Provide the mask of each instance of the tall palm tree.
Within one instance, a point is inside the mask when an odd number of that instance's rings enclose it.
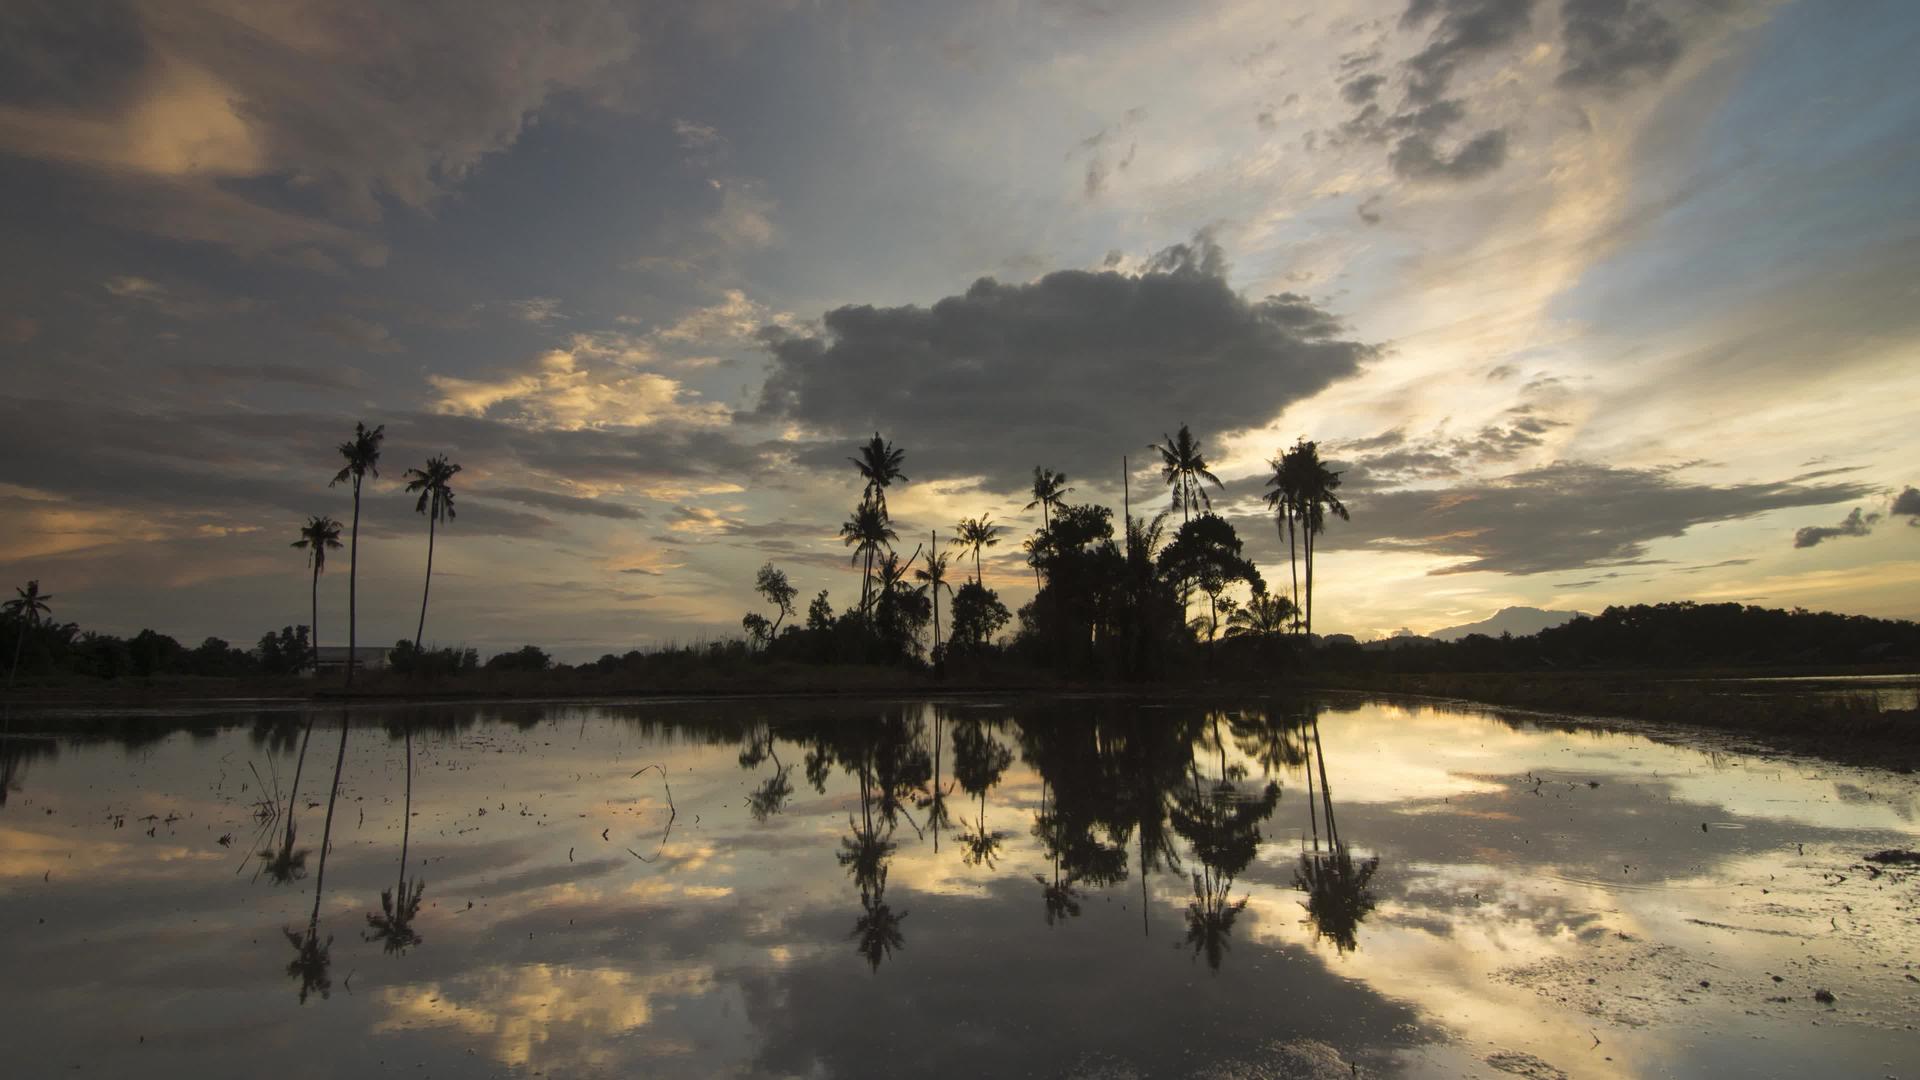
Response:
[[[844,544],[854,548],[852,563],[864,563],[860,611],[865,615],[869,604],[875,554],[883,548],[891,550],[891,542],[899,537],[887,522],[883,509],[870,500],[863,499],[851,518],[843,524],[840,534]]]
[[[326,515],[312,515],[299,532],[300,538],[289,546],[307,550],[312,573],[311,600],[311,624],[312,661],[317,674],[319,663],[319,638],[317,626],[317,587],[319,575],[323,574],[327,551],[342,548],[339,538],[342,524]]]
[[[355,437],[339,445],[338,451],[346,462],[328,486],[350,481],[353,494],[353,515],[351,531],[349,602],[349,649],[346,668],[346,685],[351,687],[356,663],[357,627],[357,538],[363,481],[368,474],[377,477],[381,443],[384,437],[384,424],[369,430],[363,422],[356,422]]]
[[[947,576],[949,553],[937,551],[937,530],[930,534],[934,546],[930,549],[926,567],[914,571],[914,578],[923,583],[921,589],[931,594],[934,636],[933,641],[933,654],[941,657],[941,634],[939,612],[939,593],[944,588],[951,598],[952,589]]]
[[[951,545],[964,551],[971,549],[976,566],[975,583],[982,583],[980,561],[982,549],[989,546],[997,546],[1002,528],[992,523],[988,514],[979,518],[964,519],[956,525],[957,535],[950,540]]]
[[[1024,510],[1041,509],[1043,517],[1043,530],[1050,527],[1050,510],[1056,510],[1064,505],[1064,497],[1075,489],[1066,485],[1067,476],[1048,468],[1035,466],[1031,491],[1035,498],[1024,506]]]
[[[1294,620],[1297,629],[1300,610],[1300,592],[1296,540],[1302,502],[1300,494],[1302,487],[1302,456],[1305,440],[1301,439],[1295,446],[1284,454],[1268,461],[1273,474],[1267,480],[1266,504],[1274,512],[1277,531],[1286,538],[1288,545]]]
[[[905,451],[895,449],[876,432],[870,441],[858,447],[859,456],[847,459],[855,465],[865,483],[863,499],[876,504],[882,517],[888,516],[884,490],[894,481],[907,481],[907,477],[899,471]]]
[[[1311,636],[1314,572],[1314,552],[1317,536],[1324,532],[1328,514],[1350,521],[1350,514],[1336,493],[1341,484],[1340,473],[1327,468],[1318,456],[1316,444],[1303,440],[1301,446],[1299,513],[1302,531],[1305,574],[1305,592],[1303,610],[1305,632]]]
[[[16,629],[16,646],[9,675],[8,690],[12,690],[21,654],[21,648],[30,628],[36,627],[43,616],[50,614],[51,595],[40,592],[39,580],[33,579],[24,587],[16,587],[16,598],[7,601],[4,606],[5,614],[19,624]]]
[[[1193,437],[1187,425],[1183,423],[1175,436],[1166,437],[1164,444],[1149,444],[1149,448],[1159,453],[1163,464],[1163,479],[1173,491],[1172,507],[1183,512],[1183,523],[1189,518],[1191,509],[1197,507],[1210,511],[1210,501],[1201,481],[1211,482],[1216,488],[1223,487],[1221,481],[1209,471],[1198,440]]]
[[[429,457],[424,469],[410,467],[404,475],[407,492],[419,494],[415,511],[429,517],[429,546],[421,613],[414,643],[416,654],[423,650],[424,623],[431,581],[432,560],[436,525],[442,519],[451,520],[455,517],[454,494],[449,482],[463,468],[458,464],[449,462],[444,456]]]

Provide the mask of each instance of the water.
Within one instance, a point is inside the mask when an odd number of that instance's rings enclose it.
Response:
[[[1061,701],[357,707],[342,746],[342,711],[319,712],[302,767],[292,858],[280,858],[286,817],[258,816],[291,781],[309,713],[251,705],[211,715],[68,716],[85,734],[37,740],[54,720],[13,719],[0,834],[0,1054],[10,1076],[794,1076],[1909,1075],[1920,1073],[1920,874],[1863,863],[1866,852],[1920,846],[1920,793],[1911,777],[1664,745],[1639,736],[1505,721],[1483,712],[1331,701],[1235,706]],[[319,856],[335,762],[341,763],[328,856]],[[413,814],[400,864],[411,733]]]

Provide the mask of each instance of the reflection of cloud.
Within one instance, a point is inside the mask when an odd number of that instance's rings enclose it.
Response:
[[[648,1025],[653,1019],[655,998],[695,998],[710,993],[715,987],[713,968],[702,965],[643,975],[612,969],[589,969],[534,964],[513,968],[496,967],[467,972],[445,983],[437,982],[382,991],[382,1003],[386,1014],[373,1028],[379,1034],[425,1027],[451,1027],[491,1042],[491,1053],[502,1065],[517,1068],[532,1064],[589,1066],[610,1063],[615,1056],[604,1040]],[[649,1047],[655,1054],[670,1049],[657,1043]]]

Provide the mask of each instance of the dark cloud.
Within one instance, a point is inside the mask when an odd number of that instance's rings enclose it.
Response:
[[[1342,97],[1351,104],[1358,106],[1373,101],[1379,90],[1386,82],[1385,76],[1375,73],[1371,73],[1354,78],[1341,86]]]
[[[1647,0],[1566,0],[1562,8],[1564,57],[1558,83],[1568,88],[1615,90],[1643,77],[1657,78],[1669,70],[1684,50],[1681,35],[1671,20]]]
[[[1426,135],[1411,135],[1401,140],[1389,155],[1389,163],[1395,174],[1404,179],[1417,182],[1456,182],[1477,179],[1499,168],[1505,162],[1508,136],[1502,128],[1481,133],[1461,145],[1449,155],[1439,151]]]
[[[236,383],[244,385],[272,382],[343,391],[358,391],[363,389],[363,380],[358,369],[333,366],[322,368],[270,363],[236,363],[230,364],[205,363],[185,365],[171,373],[188,383]]]
[[[1408,99],[1416,104],[1440,100],[1459,66],[1492,53],[1508,45],[1529,28],[1535,0],[1412,0],[1402,18],[1402,27],[1413,28],[1432,20],[1436,23],[1426,46],[1408,61]]]
[[[1860,537],[1868,535],[1881,518],[1879,513],[1865,514],[1862,508],[1856,507],[1836,526],[1809,526],[1798,529],[1795,534],[1793,546],[1797,549],[1814,547],[1827,540],[1846,537]]]
[[[1217,245],[1205,235],[1157,254],[1143,273],[1058,271],[1030,284],[1008,285],[987,278],[928,307],[847,306],[826,313],[821,337],[769,331],[764,338],[774,362],[755,417],[793,420],[849,438],[879,429],[908,449],[907,473],[918,480],[983,474],[999,490],[1018,489],[1038,461],[1078,475],[1114,473],[1118,458],[1184,421],[1193,424],[1203,439],[1268,422],[1285,407],[1355,373],[1374,349],[1343,338],[1338,320],[1303,296],[1285,293],[1251,301],[1233,292],[1224,279],[1225,259]],[[832,465],[849,452],[836,441],[800,458]]]
[[[1622,468],[1583,463],[1557,463],[1488,481],[1463,482],[1443,489],[1356,491],[1348,501],[1353,521],[1331,525],[1323,542],[1329,547],[1416,551],[1460,560],[1439,573],[1486,571],[1520,575],[1653,563],[1645,555],[1652,540],[1680,536],[1696,526],[1741,519],[1777,509],[1826,505],[1866,496],[1872,489],[1858,484],[1745,483],[1721,487],[1681,481],[1670,470]]]
[[[1908,526],[1920,526],[1920,490],[1908,485],[1895,498],[1889,511],[1891,515],[1909,517]]]
[[[644,518],[645,514],[637,508],[607,499],[581,497],[556,492],[517,487],[489,488],[481,493],[488,498],[509,501],[563,513],[602,517],[619,520],[636,520]]]
[[[1383,200],[1382,196],[1376,194],[1366,199],[1356,206],[1356,214],[1366,225],[1377,225],[1384,219],[1378,210]]]

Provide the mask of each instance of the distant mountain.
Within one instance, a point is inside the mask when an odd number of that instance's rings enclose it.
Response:
[[[1517,606],[1504,608],[1489,618],[1478,622],[1459,625],[1433,631],[1425,636],[1444,641],[1455,641],[1472,634],[1481,634],[1496,638],[1507,632],[1517,637],[1535,634],[1542,630],[1561,625],[1585,613],[1575,611],[1554,611]]]

